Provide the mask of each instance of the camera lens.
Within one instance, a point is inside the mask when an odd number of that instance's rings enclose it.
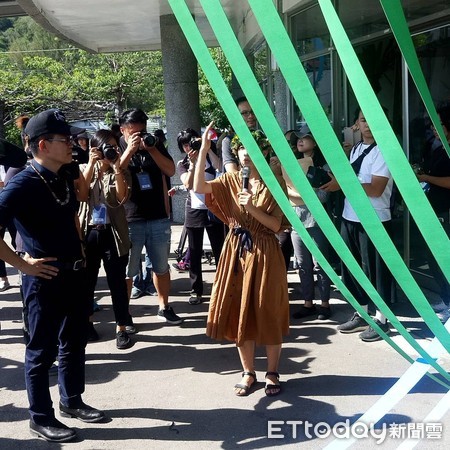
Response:
[[[116,160],[118,156],[116,149],[113,145],[109,144],[103,144],[102,149],[102,151],[104,158],[112,162],[116,161]]]
[[[155,145],[157,140],[156,137],[149,133],[147,133],[143,132],[142,134],[141,132],[141,136],[145,145],[151,147],[152,147]]]
[[[199,151],[201,147],[201,139],[192,138],[190,142],[190,148],[195,151]]]

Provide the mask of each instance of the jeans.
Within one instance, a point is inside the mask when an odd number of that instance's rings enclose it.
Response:
[[[163,275],[169,271],[169,266],[168,262],[170,250],[171,228],[170,219],[160,219],[158,220],[141,220],[133,222],[129,222],[129,233],[132,246],[130,250],[130,256],[127,271],[127,277],[132,278],[139,273],[139,268],[141,264],[141,254],[144,247],[151,262],[156,275]]]
[[[139,267],[139,271],[138,275],[134,276],[133,281],[133,288],[135,288],[139,291],[145,293],[150,290],[155,290],[155,287],[153,283],[153,267],[150,259],[147,254],[145,254],[144,269],[142,267],[142,263]]]
[[[315,298],[314,279],[314,273],[316,268],[319,293],[321,301],[328,302],[330,297],[330,287],[331,283],[328,276],[318,264],[314,265],[313,257],[295,229],[293,229],[291,235],[292,242],[294,249],[294,253],[298,263],[299,268],[300,286],[300,297],[307,301],[311,301]],[[318,248],[324,255],[327,259],[329,245],[325,236],[318,226],[307,228],[308,232]]]

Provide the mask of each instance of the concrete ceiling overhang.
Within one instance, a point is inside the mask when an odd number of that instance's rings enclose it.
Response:
[[[160,24],[160,16],[173,14],[167,0],[47,0],[17,0],[17,4],[31,17],[49,31],[72,43],[78,47],[94,52],[104,53],[109,52],[135,51],[146,50],[157,50],[161,49]],[[198,1],[194,0],[187,2],[205,41],[209,47],[217,46],[217,41]],[[240,8],[235,5],[241,3],[231,0],[222,0],[222,5],[232,23]]]
[[[26,15],[26,14],[20,6],[19,6],[17,1],[4,0],[0,0],[0,17],[10,17],[21,16]]]

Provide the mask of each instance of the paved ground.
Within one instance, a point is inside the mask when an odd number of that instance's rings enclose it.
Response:
[[[95,314],[96,327],[101,337],[101,341],[88,344],[85,402],[108,412],[109,422],[102,424],[87,424],[71,419],[62,420],[78,430],[78,441],[62,445],[49,444],[30,435],[28,429],[27,401],[23,378],[23,347],[16,271],[9,267],[10,279],[14,286],[0,295],[0,316],[2,329],[0,333],[0,449],[31,449],[69,447],[76,449],[170,449],[179,444],[192,449],[238,448],[249,449],[282,447],[311,449],[324,448],[333,438],[307,437],[303,428],[299,426],[297,437],[292,437],[292,427],[285,425],[279,430],[272,429],[273,434],[284,434],[284,438],[268,439],[268,421],[308,421],[314,425],[323,421],[330,425],[361,416],[387,391],[410,365],[384,342],[362,343],[356,335],[343,335],[336,332],[336,325],[348,316],[350,309],[337,293],[333,294],[333,317],[328,321],[292,321],[290,335],[286,340],[280,368],[284,391],[282,395],[273,399],[265,397],[262,383],[265,369],[263,352],[259,350],[257,362],[258,389],[245,399],[233,395],[232,386],[241,379],[237,353],[232,344],[214,342],[204,335],[208,303],[193,307],[186,302],[189,289],[188,274],[172,271],[171,304],[185,320],[181,326],[167,326],[156,319],[157,305],[154,297],[146,296],[132,302],[131,310],[139,332],[134,336],[135,344],[131,349],[120,351],[115,348],[112,308],[104,277],[100,279],[98,295],[102,310]],[[409,424],[415,429],[446,392],[445,388],[426,377],[384,417],[383,423]],[[394,305],[399,317],[421,342],[431,339],[429,332],[404,301]],[[444,430],[442,439],[421,441],[417,448],[428,449],[450,448],[450,418],[448,413],[442,420]],[[288,275],[292,312],[301,303],[298,298],[298,275],[293,272]],[[353,448],[368,449],[379,447],[373,437],[357,440]],[[206,292],[209,293],[214,274],[214,267],[205,264]],[[402,440],[387,437],[381,447],[386,449],[397,448]],[[181,227],[173,226],[172,250],[176,249]],[[53,402],[58,402],[56,378],[51,377]],[[393,337],[410,355],[415,355],[398,335]],[[447,355],[441,362],[449,370],[450,359]]]

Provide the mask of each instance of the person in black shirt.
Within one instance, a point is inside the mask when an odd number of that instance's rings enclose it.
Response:
[[[84,259],[77,218],[78,200],[73,179],[82,178],[78,166],[72,164],[72,136],[84,130],[68,125],[63,114],[59,110],[51,109],[32,117],[26,126],[25,131],[34,160],[22,171],[12,178],[0,194],[0,224],[2,228],[12,219],[23,241],[24,259],[19,256],[0,238],[0,257],[23,273],[22,287],[28,319],[29,337],[25,354],[25,378],[30,407],[30,429],[33,434],[52,442],[64,442],[76,438],[76,432],[56,419],[49,390],[49,370],[58,355],[58,380],[60,396],[59,410],[64,417],[74,417],[86,422],[98,422],[104,419],[104,413],[85,404],[81,397],[85,387],[85,348],[87,340],[88,313],[90,300],[84,292]]]
[[[430,145],[424,153],[422,163],[423,173],[417,175],[419,181],[428,184],[427,197],[432,207],[446,232],[450,237],[450,158],[442,144],[436,131],[433,126],[434,135],[439,145]],[[450,317],[450,285],[436,261],[431,251],[428,251],[428,261],[430,269],[438,285],[442,302],[438,304],[431,304],[440,320],[444,322]],[[450,103],[444,103],[437,110],[446,139],[450,144]]]
[[[171,324],[179,324],[183,321],[173,310],[168,303],[170,288],[169,256],[171,231],[169,198],[168,193],[170,182],[169,178],[175,174],[175,163],[161,142],[146,132],[147,115],[140,109],[133,109],[124,112],[119,119],[122,135],[120,143],[123,151],[121,159],[121,169],[129,169],[132,179],[132,186],[130,199],[125,203],[131,243],[130,256],[127,272],[129,295],[131,295],[133,277],[139,273],[142,249],[145,247],[153,268],[153,281],[158,294],[159,304],[158,319]]]

